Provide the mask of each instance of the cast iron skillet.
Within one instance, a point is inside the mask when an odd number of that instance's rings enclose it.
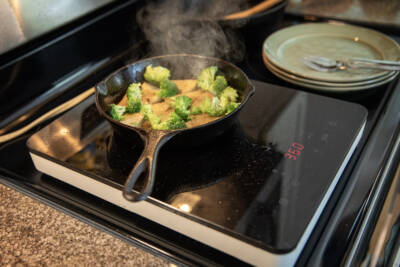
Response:
[[[157,158],[160,148],[168,141],[173,138],[171,145],[185,147],[195,146],[221,134],[230,128],[235,121],[236,116],[254,92],[254,87],[243,72],[234,65],[225,61],[215,58],[193,55],[182,54],[178,55],[169,55],[150,58],[135,62],[120,69],[113,73],[96,85],[95,104],[101,115],[105,117],[111,124],[118,134],[120,134],[125,140],[136,139],[138,134],[145,143],[144,149],[136,164],[126,180],[123,192],[123,196],[130,201],[140,201],[146,199],[151,193],[153,188],[155,177]],[[176,130],[149,130],[126,125],[113,119],[108,113],[110,103],[117,103],[122,99],[129,84],[136,82],[143,82],[143,74],[146,66],[150,64],[156,66],[160,65],[171,70],[171,79],[196,79],[200,73],[202,69],[213,65],[218,67],[219,71],[224,75],[228,82],[228,84],[238,90],[241,98],[241,103],[238,108],[229,114],[217,120],[196,127]],[[133,190],[134,185],[142,174],[145,174],[144,185],[139,191]]]

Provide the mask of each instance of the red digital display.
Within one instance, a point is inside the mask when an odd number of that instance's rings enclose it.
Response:
[[[295,142],[293,143],[292,143],[288,150],[288,152],[284,154],[285,157],[290,160],[297,160],[297,159],[301,154],[304,149],[304,145],[300,144],[300,143]]]

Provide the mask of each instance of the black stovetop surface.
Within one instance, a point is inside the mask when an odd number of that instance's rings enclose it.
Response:
[[[175,208],[174,212],[184,208],[192,220],[199,220],[212,228],[228,233],[254,245],[278,253],[285,253],[295,248],[325,197],[336,176],[360,130],[364,125],[367,112],[363,106],[260,82],[253,81],[256,91],[239,115],[239,120],[231,130],[219,137],[201,145],[189,144],[190,149],[177,149],[171,141],[161,150],[157,166],[156,182],[151,197]],[[143,149],[143,142],[138,138],[128,143],[114,131],[110,127],[98,114],[92,98],[37,133],[29,140],[28,145],[32,150],[69,168],[84,172],[89,176],[117,184],[121,188]],[[100,126],[106,128],[99,134],[94,134]],[[82,148],[81,144],[89,143]],[[69,135],[64,136],[60,131]]]
[[[237,264],[242,263],[233,258],[133,214],[36,171],[29,156],[26,139],[49,122],[47,122],[28,133],[0,147],[0,162],[1,182],[5,183],[45,202],[139,246],[170,259],[185,263],[208,264]],[[113,70],[133,60],[147,55],[137,38],[141,37],[124,28],[116,29],[112,28],[113,22],[127,25],[132,21],[131,13],[135,12],[134,1],[130,1],[130,6],[77,31],[49,47],[58,55],[60,61],[69,56],[63,52],[65,47],[72,46],[79,50],[76,43],[98,40],[102,45],[85,46],[79,59],[68,65],[68,73],[60,71],[67,79],[71,69],[81,71],[81,65],[99,63],[99,67],[84,70],[85,77],[67,84],[59,77],[49,79],[49,84],[55,87],[38,86],[30,89],[29,95],[24,100],[34,96],[53,101],[36,109],[36,113],[26,123],[32,120],[40,114],[92,86]],[[330,238],[332,242],[328,250],[336,253],[323,255],[325,262],[337,263],[343,256],[362,209],[363,201],[368,195],[369,189],[373,186],[375,177],[386,157],[383,153],[373,164],[377,164],[377,169],[361,179],[351,176],[352,169],[358,162],[365,147],[372,143],[369,139],[382,118],[390,115],[385,112],[386,106],[396,94],[396,80],[387,85],[360,93],[340,94],[315,93],[360,104],[368,110],[367,124],[359,146],[350,162],[321,219],[314,234],[313,241],[307,249],[309,254],[304,257],[303,264],[314,249],[323,228],[344,188],[354,177],[354,184],[360,185],[353,195],[352,205],[348,205],[342,216],[344,228],[339,226]],[[8,81],[4,93],[15,95],[17,89],[28,84],[21,84],[21,80],[35,80],[37,73],[19,72],[20,68],[28,69],[41,61],[47,49],[43,49],[0,68],[2,78]],[[249,51],[244,61],[236,64],[252,79],[293,88],[302,91],[307,91],[307,89],[289,84],[276,78],[265,68],[258,50]],[[261,157],[268,155],[272,160],[263,171],[270,174],[283,160],[282,151],[268,138],[268,142],[263,141],[254,151]],[[260,168],[257,161],[234,159],[241,164],[247,162],[250,166]],[[296,23],[297,18],[287,17],[281,27]],[[270,196],[278,207],[281,196],[276,192]],[[222,139],[221,146],[234,142],[235,138]],[[231,132],[232,136],[243,134],[243,129],[238,128]],[[270,234],[266,238],[273,242],[280,242],[276,236]],[[15,111],[10,111],[10,114],[1,114],[2,121],[12,116]],[[246,131],[253,141],[258,139],[259,135]],[[243,142],[241,149],[249,149],[251,143]],[[104,142],[112,143],[117,141],[105,137]],[[48,98],[48,87],[55,92]],[[53,68],[64,68],[59,64],[55,64]],[[388,133],[380,138],[386,139],[390,137]],[[132,38],[123,38],[128,32]],[[244,165],[240,165],[244,171],[249,171]],[[161,197],[168,198],[159,192],[155,191]],[[119,42],[115,42],[115,36],[119,36]],[[220,171],[230,175],[225,169]],[[170,192],[180,192],[170,188]],[[255,186],[250,190],[259,190]],[[270,220],[271,225],[277,222]],[[46,69],[42,75],[48,74]],[[103,31],[98,31],[99,26]],[[276,183],[278,187],[283,185]]]

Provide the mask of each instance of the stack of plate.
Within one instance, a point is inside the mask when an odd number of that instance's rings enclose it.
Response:
[[[367,69],[349,69],[340,71],[324,72],[314,70],[303,64],[302,60],[305,55],[315,55],[327,57],[335,59],[356,58],[366,58],[397,61],[400,59],[400,47],[396,42],[387,36],[379,32],[361,27],[344,24],[332,23],[307,23],[285,28],[274,33],[267,38],[263,45],[263,60],[269,70],[278,77],[291,83],[313,89],[329,91],[355,91],[373,88],[386,83],[394,79],[397,75],[399,71],[387,71]]]

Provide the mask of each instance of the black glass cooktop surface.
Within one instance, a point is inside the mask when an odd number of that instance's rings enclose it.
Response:
[[[161,149],[158,163],[155,187],[150,199],[144,201],[168,211],[173,216],[183,217],[212,230],[210,236],[215,231],[271,253],[285,254],[303,246],[325,204],[334,188],[361,135],[367,113],[363,107],[355,104],[259,82],[252,81],[257,91],[241,112],[237,123],[228,131],[205,144],[197,145],[191,144],[191,149],[175,148],[172,142]],[[143,148],[142,140],[127,142],[113,131],[107,122],[98,115],[92,97],[30,137],[28,143],[36,168],[57,178],[70,176],[62,170],[72,170],[87,178],[120,190]],[[88,185],[80,179],[75,185],[72,179],[71,184],[79,187]],[[175,230],[185,233],[177,222]],[[56,172],[57,165],[65,168]],[[42,160],[56,164],[49,165]],[[195,226],[191,232],[197,231]]]

